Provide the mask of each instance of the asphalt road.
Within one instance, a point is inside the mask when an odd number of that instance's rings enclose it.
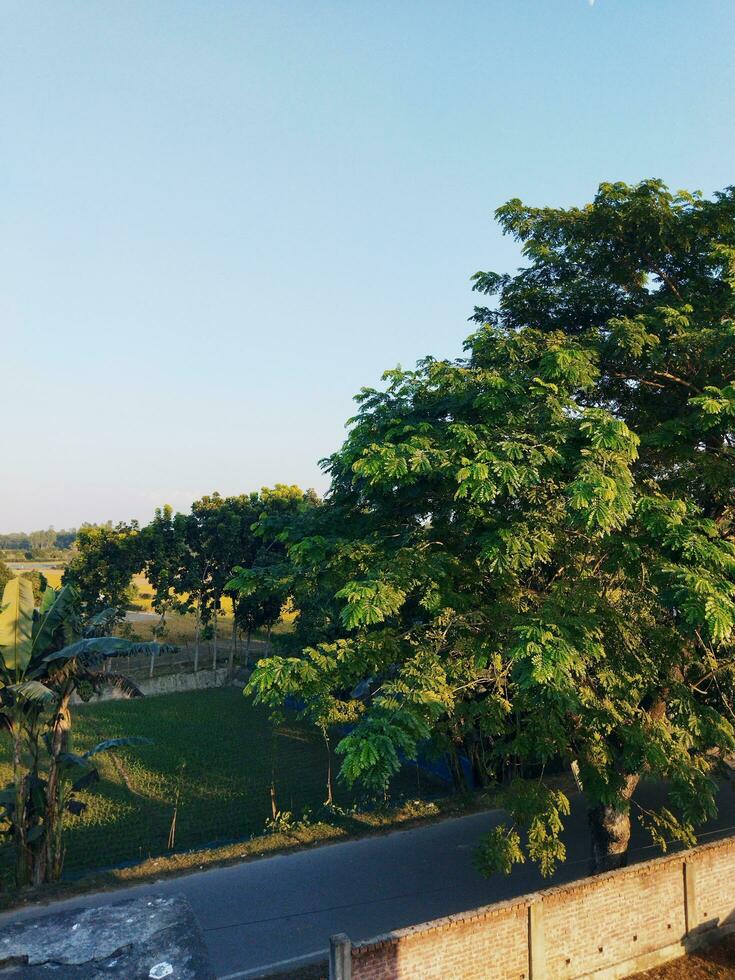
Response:
[[[183,894],[190,901],[205,936],[217,974],[220,980],[251,977],[271,964],[325,957],[330,935],[343,931],[356,941],[394,929],[461,911],[587,875],[588,840],[583,800],[575,799],[566,830],[568,859],[552,879],[542,879],[530,863],[517,867],[512,875],[485,879],[473,868],[472,853],[481,835],[502,819],[501,811],[490,811],[446,820],[418,828],[243,863],[239,865],[196,873],[160,883],[86,896],[53,905],[55,910],[105,904],[133,896]],[[728,785],[721,793],[720,818],[700,835],[702,842],[735,830],[735,792]],[[645,860],[658,853],[637,830],[632,843],[631,860]],[[34,907],[0,915],[0,928],[8,922],[45,913],[49,907]],[[647,786],[640,795],[641,802],[651,804],[661,793],[660,787]]]

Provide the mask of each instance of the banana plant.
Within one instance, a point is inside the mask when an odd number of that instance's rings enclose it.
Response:
[[[0,794],[0,818],[4,820],[3,834],[14,844],[16,883],[20,886],[59,879],[63,863],[63,830],[65,813],[82,813],[85,804],[75,794],[92,786],[100,778],[91,760],[97,754],[122,746],[148,741],[144,739],[107,739],[80,757],[69,750],[72,721],[70,706],[75,692],[85,701],[104,686],[114,686],[126,697],[142,696],[137,687],[123,675],[105,670],[109,658],[140,653],[152,655],[172,648],[152,643],[135,643],[121,638],[101,635],[107,623],[104,612],[82,623],[78,596],[71,585],[57,591],[47,588],[37,609],[29,582],[18,577],[6,584],[0,609],[0,724],[9,732],[13,748],[13,783]]]

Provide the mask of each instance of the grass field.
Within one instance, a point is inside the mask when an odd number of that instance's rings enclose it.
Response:
[[[103,738],[136,735],[154,738],[154,743],[99,756],[102,780],[95,792],[81,794],[90,807],[82,817],[69,817],[65,873],[123,864],[169,853],[168,840],[177,800],[175,851],[261,834],[271,813],[270,792],[271,774],[274,770],[278,807],[299,816],[305,807],[317,811],[325,798],[326,752],[323,742],[302,726],[291,722],[273,731],[265,713],[244,699],[239,688],[229,687],[124,701],[99,702],[75,708],[74,751],[84,751]],[[399,776],[391,794],[394,799],[439,790],[411,765]],[[8,740],[0,742],[0,780],[10,780]],[[353,794],[336,782],[336,801],[344,807],[356,802]]]

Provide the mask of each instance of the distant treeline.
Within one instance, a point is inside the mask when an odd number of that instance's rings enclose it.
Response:
[[[34,552],[51,549],[62,550],[67,550],[71,548],[77,536],[77,528],[57,530],[52,527],[47,529],[28,532],[12,532],[0,535],[0,550],[17,550]]]

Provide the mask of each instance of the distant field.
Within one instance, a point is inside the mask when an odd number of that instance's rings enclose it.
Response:
[[[196,620],[193,614],[170,613],[165,617],[168,631],[165,637],[167,642],[177,644],[193,643],[196,632]],[[42,571],[50,586],[56,589],[60,587],[64,569],[59,562],[26,562],[12,561],[7,564],[16,573],[37,570]],[[132,579],[137,592],[134,602],[135,610],[145,613],[156,613],[153,608],[154,590],[144,574],[136,574]],[[218,623],[218,634],[222,641],[229,639],[232,627],[232,603],[227,597],[223,597],[221,614]],[[158,619],[132,620],[133,632],[142,640],[148,640],[153,638]],[[286,612],[272,630],[275,635],[288,631],[292,628],[295,612]]]
[[[33,562],[7,561],[6,564],[16,575],[37,570],[42,572],[51,587],[56,588],[60,586],[62,576],[64,571],[63,564],[59,562]]]
[[[49,586],[55,589],[59,588],[61,584],[61,579],[63,574],[63,570],[45,570],[43,573],[48,582]]]
[[[82,817],[69,817],[65,870],[71,872],[119,864],[168,853],[167,841],[178,796],[175,851],[260,834],[271,811],[269,787],[274,772],[279,808],[300,814],[304,807],[318,808],[324,800],[327,756],[323,742],[306,727],[290,722],[273,731],[265,712],[244,698],[239,688],[228,687],[125,701],[98,702],[74,709],[74,751],[84,751],[103,738],[136,735],[153,738],[156,743],[98,756],[102,780],[97,792],[80,794],[90,807]],[[428,785],[423,773],[419,784],[415,767],[409,766],[396,782],[393,792],[414,797]],[[3,739],[0,745],[0,781],[10,780],[9,743]],[[336,784],[337,802],[350,805],[355,796],[342,785]]]

